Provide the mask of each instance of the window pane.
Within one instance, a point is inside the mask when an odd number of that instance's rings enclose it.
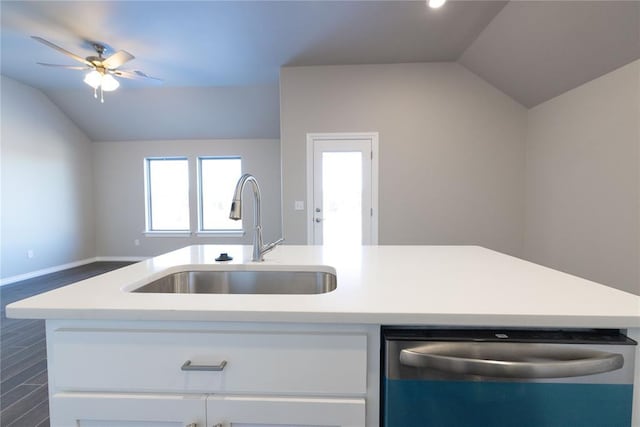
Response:
[[[148,174],[147,178],[148,200],[148,213],[149,231],[189,231],[189,191],[188,160],[183,158],[177,159],[147,159]]]
[[[200,158],[200,195],[201,217],[201,231],[222,230],[238,230],[242,229],[242,222],[229,219],[229,214],[234,190],[237,182],[241,175],[241,158]]]

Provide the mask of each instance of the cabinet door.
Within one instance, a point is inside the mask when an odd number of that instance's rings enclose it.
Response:
[[[365,400],[356,398],[352,399],[342,398],[314,398],[247,396],[234,396],[210,395],[207,400],[207,422],[210,427],[316,427],[324,426],[339,427],[363,427],[365,423]]]
[[[206,395],[134,394],[94,393],[56,393],[51,400],[51,427],[187,427],[205,427],[206,414],[205,409]]]

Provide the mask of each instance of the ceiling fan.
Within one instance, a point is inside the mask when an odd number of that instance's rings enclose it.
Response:
[[[32,38],[84,64],[83,66],[76,66],[44,63],[38,62],[38,64],[45,66],[76,70],[89,71],[84,78],[85,83],[94,88],[94,97],[97,98],[99,88],[101,102],[104,102],[103,92],[116,90],[119,86],[119,82],[113,76],[131,79],[145,79],[162,80],[150,76],[141,71],[135,70],[119,70],[118,68],[127,62],[135,58],[133,55],[123,50],[121,50],[105,58],[104,55],[106,49],[104,45],[93,41],[92,45],[96,52],[97,56],[88,56],[84,58],[68,51],[40,37],[32,36]]]

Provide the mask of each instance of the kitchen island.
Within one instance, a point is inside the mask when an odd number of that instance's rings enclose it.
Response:
[[[234,421],[251,425],[307,425],[378,426],[380,324],[439,327],[554,328],[621,328],[637,341],[640,337],[640,297],[477,246],[379,246],[348,248],[309,246],[278,246],[262,263],[251,263],[251,246],[197,245],[179,250],[7,306],[8,317],[46,319],[52,425],[100,425],[117,426],[136,421],[156,425],[166,418],[166,425],[225,425]],[[220,269],[318,270],[337,274],[337,288],[331,292],[313,295],[160,294],[130,292],[155,279],[177,271]],[[634,425],[640,425],[640,393],[635,383]],[[220,252],[228,252],[234,261],[215,262]],[[191,371],[194,365],[220,371]]]

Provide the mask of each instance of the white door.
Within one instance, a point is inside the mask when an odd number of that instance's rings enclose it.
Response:
[[[309,228],[309,243],[319,245],[364,245],[377,244],[377,161],[377,135],[373,134],[348,135],[324,134],[308,135],[308,156],[310,156],[308,178],[311,184],[308,188]]]

